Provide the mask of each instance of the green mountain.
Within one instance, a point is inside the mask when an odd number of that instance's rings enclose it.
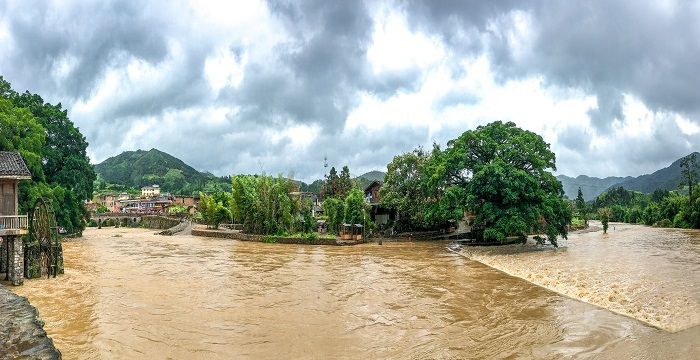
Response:
[[[619,183],[627,179],[632,179],[632,177],[622,178],[624,177],[608,177],[604,178],[590,177],[585,175],[581,175],[575,178],[564,175],[558,175],[557,178],[562,184],[566,196],[570,199],[575,199],[577,196],[579,186],[583,194],[584,200],[589,201],[594,199],[599,195],[614,185]]]
[[[148,151],[141,150],[124,152],[116,156],[107,159],[101,163],[94,166],[95,171],[104,182],[131,187],[139,187],[147,185],[158,184],[163,191],[179,194],[190,194],[210,188],[216,184],[226,182],[225,178],[218,178],[211,174],[199,172],[179,159],[156,149],[152,149]]]
[[[614,185],[614,187],[622,187],[627,190],[638,191],[646,193],[650,193],[657,189],[670,190],[678,189],[679,184],[683,181],[682,178],[680,164],[681,160],[680,158],[667,167],[656,171],[650,174],[642,175],[637,177],[624,180]],[[696,156],[700,159],[700,153],[695,152]]]
[[[656,171],[650,174],[643,175],[636,177],[610,177],[602,178],[590,177],[583,175],[574,178],[563,175],[557,176],[563,187],[566,196],[572,199],[576,198],[579,186],[586,201],[592,200],[602,193],[612,188],[622,187],[627,190],[651,193],[656,189],[671,190],[677,189],[682,180],[680,164],[680,158],[667,167]],[[700,154],[696,153],[699,158]]]

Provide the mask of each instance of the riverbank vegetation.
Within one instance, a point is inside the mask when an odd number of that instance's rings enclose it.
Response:
[[[555,156],[540,135],[519,128],[512,122],[496,122],[467,131],[457,138],[448,142],[444,151],[436,144],[429,154],[420,148],[412,152],[397,156],[389,165],[385,183],[381,190],[383,205],[397,209],[400,215],[401,226],[408,229],[423,229],[456,222],[469,214],[473,216],[473,227],[483,229],[483,241],[506,242],[509,236],[524,236],[530,233],[544,233],[555,247],[557,236],[566,237],[572,214],[570,207],[564,199],[561,184],[550,172],[555,170]]]
[[[67,112],[60,103],[55,105],[44,101],[40,96],[29,92],[19,93],[13,89],[9,83],[0,76],[0,150],[17,151],[22,155],[32,175],[32,181],[20,181],[19,196],[19,211],[24,214],[28,213],[38,198],[42,197],[52,200],[58,225],[65,228],[68,233],[80,233],[84,229],[87,213],[82,203],[92,197],[95,174],[86,154],[87,142],[85,138],[69,119]]]
[[[694,228],[700,228],[700,193],[697,180],[698,168],[696,154],[692,154],[683,159],[682,163],[683,183],[679,184],[679,189],[674,191],[657,190],[650,194],[626,190],[621,187],[617,187],[601,194],[594,200],[586,204],[590,213],[600,219],[601,210],[608,214],[609,221],[642,224],[659,227]]]
[[[600,209],[606,209],[609,214],[609,220],[613,222],[622,222],[634,224],[642,224],[659,227],[696,228],[700,228],[700,204],[698,200],[699,195],[696,190],[691,204],[688,196],[678,191],[668,191],[658,190],[651,194],[645,194],[626,190],[620,187],[602,194],[588,205],[593,216],[597,215]]]

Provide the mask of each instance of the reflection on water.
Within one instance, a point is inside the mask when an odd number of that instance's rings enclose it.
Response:
[[[558,358],[562,356],[592,357],[620,351],[625,355],[643,339],[671,336],[630,319],[565,297],[487,267],[446,250],[444,243],[367,245],[351,247],[330,247],[253,243],[187,236],[163,237],[138,229],[89,229],[83,239],[64,242],[66,274],[58,279],[26,281],[24,286],[11,289],[28,297],[41,313],[47,331],[66,358],[175,358],[186,359],[243,358],[487,358],[519,357]],[[686,357],[694,343],[698,331],[692,329],[679,348]]]
[[[568,241],[562,241],[562,248],[556,250],[530,246],[482,247],[462,249],[462,253],[470,258],[558,292],[640,320],[663,329],[673,332],[700,325],[700,230],[661,229],[629,224],[614,224],[607,235],[597,232],[571,235]]]

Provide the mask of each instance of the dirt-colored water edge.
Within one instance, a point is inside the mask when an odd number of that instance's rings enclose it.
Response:
[[[585,232],[570,234],[569,239],[560,241],[560,249],[538,246],[531,242],[526,245],[512,245],[500,247],[464,247],[459,252],[466,257],[569,297],[586,302],[635,319],[670,332],[676,332],[700,325],[700,230],[658,229],[641,225],[611,224],[608,234],[597,232]]]

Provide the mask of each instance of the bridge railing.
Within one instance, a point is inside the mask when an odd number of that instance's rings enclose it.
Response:
[[[6,215],[4,216],[0,216],[0,230],[10,230],[21,229],[25,230],[28,229],[28,215]]]

